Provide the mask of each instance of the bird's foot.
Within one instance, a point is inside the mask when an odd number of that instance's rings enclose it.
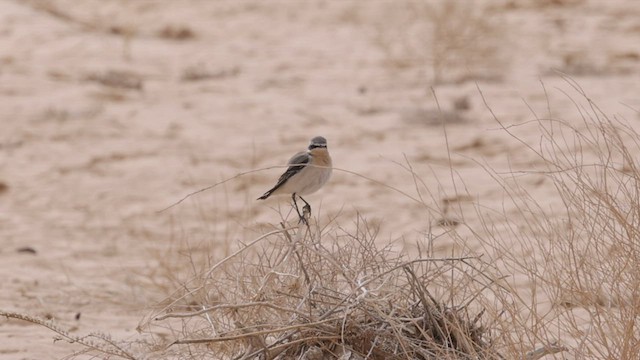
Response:
[[[308,226],[309,224],[308,220],[310,219],[311,215],[311,208],[307,203],[303,208],[302,212],[302,216],[301,218],[304,223],[304,224]]]
[[[293,204],[297,214],[298,214],[299,218],[299,223],[302,223],[308,226],[309,224],[308,220],[310,219],[311,215],[311,207],[308,202],[305,201],[302,197],[298,196],[305,204],[302,210],[302,214],[300,211],[296,201],[296,196],[295,192],[292,196]]]
[[[306,205],[305,205],[302,210],[302,213],[298,212],[299,219],[299,223],[301,223],[307,226],[309,226],[309,220],[311,216],[311,210],[310,206]]]

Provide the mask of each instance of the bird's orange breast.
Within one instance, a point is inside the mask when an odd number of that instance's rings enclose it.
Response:
[[[330,156],[328,150],[324,148],[317,148],[311,150],[310,153],[312,155],[313,159],[313,164],[317,166],[323,166],[329,167],[332,165],[332,161]]]

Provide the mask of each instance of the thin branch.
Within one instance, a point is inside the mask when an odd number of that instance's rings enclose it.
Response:
[[[209,343],[243,339],[256,336],[282,332],[301,329],[309,327],[309,328],[326,323],[338,320],[337,318],[331,318],[327,319],[314,322],[292,325],[258,331],[236,335],[224,336],[213,338],[191,339],[187,339],[177,340],[169,345],[196,344]]]

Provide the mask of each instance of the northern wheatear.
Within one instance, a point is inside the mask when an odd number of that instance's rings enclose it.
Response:
[[[298,214],[303,221],[307,221],[299,211],[296,201],[296,195],[305,203],[305,208],[310,214],[311,208],[309,204],[301,195],[310,194],[318,190],[329,180],[332,170],[332,161],[327,148],[327,142],[325,138],[321,136],[317,136],[311,139],[310,144],[307,151],[300,152],[294,155],[288,162],[289,167],[280,177],[275,186],[263,194],[258,200],[262,200],[266,199],[272,195],[281,194],[292,194],[294,205]]]

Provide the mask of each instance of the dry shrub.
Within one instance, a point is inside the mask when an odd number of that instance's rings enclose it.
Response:
[[[571,311],[564,312],[571,333],[585,331],[578,354],[582,357],[629,359],[640,358],[640,332],[636,326],[640,311],[640,173],[637,163],[640,135],[630,124],[620,119],[610,117],[600,110],[580,87],[573,85],[585,102],[581,114],[586,128],[577,132],[566,124],[561,124],[563,132],[572,134],[570,140],[560,138],[558,133],[545,132],[548,148],[540,154],[550,163],[549,175],[556,187],[565,207],[563,219],[547,219],[540,231],[551,241],[538,243],[542,250],[552,261],[543,278],[548,292],[553,294],[557,305],[586,309],[590,324],[573,326],[580,323],[578,314]],[[579,151],[570,156],[566,146],[578,147]],[[588,151],[594,158],[584,156]]]
[[[611,117],[601,110],[580,86],[569,78],[565,78],[574,95],[562,91],[574,103],[580,120],[571,122],[554,118],[549,106],[549,117],[535,116],[534,122],[522,125],[527,129],[505,126],[496,118],[508,134],[527,146],[544,166],[537,170],[515,171],[505,176],[492,172],[505,190],[508,198],[517,208],[521,222],[512,221],[514,214],[505,215],[508,231],[499,237],[486,221],[484,231],[490,236],[480,237],[486,247],[492,249],[499,259],[516,273],[527,275],[534,298],[536,291],[544,293],[551,301],[550,307],[532,300],[528,310],[536,316],[535,326],[545,324],[567,341],[575,358],[628,359],[640,358],[640,331],[637,326],[640,310],[640,182],[640,170],[637,165],[637,155],[640,151],[640,135],[629,122],[617,117]],[[549,209],[540,200],[529,194],[523,183],[522,176],[541,174],[551,180],[562,206]],[[518,130],[531,131],[529,125],[535,125],[542,138],[535,144],[530,144],[517,134]]]
[[[493,276],[486,273],[487,268],[480,259],[471,257],[437,258],[422,256],[411,258],[377,245],[375,227],[369,226],[364,219],[358,219],[354,233],[339,229],[328,230],[305,226],[277,229],[267,233],[247,244],[183,286],[143,327],[169,329],[177,339],[168,344],[167,354],[194,354],[198,357],[284,359],[310,358],[323,359],[341,358],[362,359],[423,359],[500,358],[492,347],[486,328],[481,325],[484,310],[475,303],[482,291],[493,287]]]

